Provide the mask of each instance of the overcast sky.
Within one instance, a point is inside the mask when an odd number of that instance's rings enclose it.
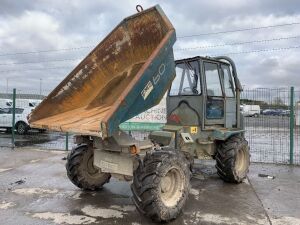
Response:
[[[254,0],[250,1],[238,0],[225,1],[221,0],[207,1],[193,0],[185,1],[179,0],[149,1],[118,1],[96,0],[92,1],[66,0],[19,0],[0,0],[0,92],[6,92],[7,83],[9,90],[15,87],[22,91],[31,90],[39,90],[41,79],[42,89],[47,91],[53,89],[80,61],[97,44],[124,18],[136,12],[135,6],[140,3],[145,9],[159,3],[175,27],[178,38],[174,47],[175,59],[200,55],[229,55],[235,60],[241,81],[246,88],[265,87],[271,87],[300,86],[300,48],[294,48],[300,45],[300,24],[262,29],[179,38],[184,36],[277,25],[281,24],[300,23],[300,0],[290,0],[286,1],[278,0]],[[37,51],[48,51],[50,52],[30,53]],[[61,49],[76,48],[80,49],[66,50]]]

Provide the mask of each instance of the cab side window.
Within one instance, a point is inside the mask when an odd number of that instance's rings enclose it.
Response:
[[[231,75],[229,67],[230,66],[224,65],[221,66],[223,72],[224,88],[225,93],[226,97],[232,97],[236,96],[234,94],[234,86]]]
[[[218,67],[218,64],[214,63],[206,62],[204,62],[204,66],[206,83],[207,96],[206,109],[206,118],[209,119],[222,119],[224,116],[224,105],[223,94],[220,79]]]

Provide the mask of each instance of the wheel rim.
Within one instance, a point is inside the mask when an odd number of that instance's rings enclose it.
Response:
[[[248,147],[244,146],[237,152],[235,164],[235,169],[238,174],[244,174],[248,167],[248,159],[247,148]]]
[[[183,174],[179,169],[175,168],[171,168],[166,174],[165,176],[161,178],[160,187],[160,193],[162,202],[167,206],[170,207],[176,206],[178,201],[180,200],[184,189],[185,178]]]
[[[19,124],[18,127],[18,133],[24,133],[25,129],[25,126],[23,124]]]

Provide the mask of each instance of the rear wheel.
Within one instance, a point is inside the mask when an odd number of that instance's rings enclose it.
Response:
[[[131,187],[133,194],[133,201],[140,212],[155,221],[160,222],[166,222],[176,218],[181,211],[188,197],[190,184],[189,185],[190,177],[189,163],[181,152],[171,151],[165,151],[164,150],[147,153],[142,163],[141,161],[138,167],[134,172],[134,178]]]
[[[16,125],[16,130],[19,135],[23,135],[27,133],[28,129],[28,125],[26,123],[22,122],[18,122]]]
[[[66,168],[68,176],[72,183],[78,187],[85,190],[96,190],[101,188],[104,184],[109,182],[111,176],[109,173],[105,173],[101,172],[101,170],[94,167],[93,162],[94,153],[92,148],[85,144],[76,147],[70,152],[67,158]]]
[[[249,150],[248,143],[243,136],[236,135],[231,137],[224,142],[220,143],[217,147],[216,162],[217,173],[224,181],[232,183],[239,183],[243,181],[246,177],[249,170],[250,160],[250,155]]]

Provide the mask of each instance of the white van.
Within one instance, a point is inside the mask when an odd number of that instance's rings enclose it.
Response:
[[[28,114],[34,109],[28,108],[30,107],[24,108],[17,108],[16,106],[15,111],[15,126],[17,133],[21,135],[26,134],[26,133],[30,128],[27,118]],[[12,125],[13,111],[12,107],[2,107],[4,108],[0,108],[0,128],[4,128],[8,129],[8,130],[12,128]]]
[[[10,99],[0,99],[0,108],[9,107],[13,106],[12,105],[12,100]]]
[[[241,105],[241,113],[245,116],[254,117],[258,117],[260,114],[260,106],[258,105]]]
[[[43,100],[33,99],[16,99],[16,107],[25,108],[34,108]]]

